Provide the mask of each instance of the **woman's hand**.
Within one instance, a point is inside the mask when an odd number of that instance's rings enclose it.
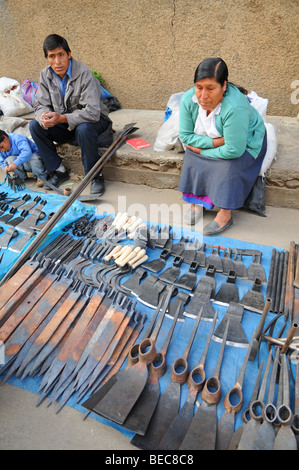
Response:
[[[201,154],[201,150],[200,148],[194,147],[190,145],[186,145],[186,149],[187,148],[194,152],[194,153]]]
[[[224,137],[217,137],[219,138],[214,138],[213,140],[213,144],[214,148],[216,148],[224,145]]]

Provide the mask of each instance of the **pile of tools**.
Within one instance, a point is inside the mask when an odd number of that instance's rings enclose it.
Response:
[[[87,284],[77,276],[76,266],[85,260],[83,254],[88,244],[81,239],[74,239],[67,234],[63,234],[54,239],[45,249],[25,264],[1,289],[0,337],[5,346],[5,364],[1,369],[4,383],[13,375],[24,378],[28,376],[42,375],[40,403],[55,387],[54,398],[59,397],[68,386],[68,396],[77,391],[94,385],[105,368],[102,379],[121,366],[126,357],[128,349],[135,342],[146,318],[136,308],[136,302],[131,301],[127,296],[107,287],[101,280],[95,288]]]
[[[272,300],[267,298],[258,309],[250,308],[262,314],[260,321],[252,336],[236,383],[224,398],[225,412],[217,422],[217,407],[221,398],[219,376],[225,344],[238,345],[248,343],[241,326],[243,307],[241,302],[229,302],[227,311],[217,328],[215,326],[217,315],[211,308],[211,300],[216,302],[214,274],[216,270],[214,265],[210,264],[211,259],[203,255],[205,247],[200,247],[201,265],[206,268],[206,274],[197,282],[201,287],[191,318],[196,320],[184,355],[176,360],[171,369],[171,384],[160,394],[158,381],[165,373],[165,365],[162,373],[156,366],[166,354],[172,332],[170,331],[160,352],[156,352],[157,329],[151,334],[148,330],[138,348],[138,362],[121,371],[82,404],[86,409],[111,420],[136,433],[131,442],[137,447],[148,450],[243,449],[245,438],[241,439],[245,424],[235,431],[235,415],[240,412],[243,406],[242,386],[248,361],[255,361],[262,340],[267,339],[270,351],[262,385],[260,381],[263,368],[263,360],[259,368],[251,401],[261,397],[266,400],[265,394],[270,368],[272,363],[270,400],[274,403],[275,382],[280,381],[275,397],[277,413],[273,419],[274,438],[267,438],[267,431],[263,440],[250,444],[253,449],[297,449],[297,429],[293,422],[297,420],[298,409],[297,400],[291,408],[290,397],[290,382],[295,383],[291,368],[289,352],[293,349],[298,353],[294,335],[297,330],[296,309],[286,320],[290,320],[289,332],[285,342],[281,341],[282,351],[276,350],[274,359],[270,344],[272,337],[265,334],[268,330],[272,332],[281,312],[263,329]],[[163,322],[163,316],[168,315],[176,322],[187,312],[186,303],[195,297],[194,276],[188,287],[192,285],[189,297],[177,290],[180,264],[176,249],[180,250],[180,256],[186,253],[190,266],[198,254],[197,250],[186,252],[186,241],[181,239],[179,243],[166,249],[164,244],[159,258],[144,264],[127,280],[121,285],[129,290],[141,302],[161,312],[160,322]],[[187,359],[197,329],[202,320],[212,321],[209,337],[197,366],[189,374]],[[260,263],[260,253],[250,253],[246,249],[246,255],[253,255],[252,266],[238,271],[247,280],[251,271],[261,274],[260,278],[256,278],[252,291],[244,304],[247,309],[248,298],[252,300],[266,279]],[[218,361],[213,375],[206,381],[204,366],[211,338],[221,343]],[[189,394],[184,404],[180,408],[181,388],[186,382],[189,388]],[[163,271],[170,255],[174,257],[174,265]],[[218,262],[219,248],[212,247],[212,254]],[[155,276],[146,272],[148,268],[156,273],[161,271],[164,275]],[[267,420],[261,416],[257,420],[258,425]],[[245,423],[249,422],[248,411],[244,415]],[[218,264],[218,272],[223,272],[223,265]],[[280,333],[288,326],[286,321]],[[296,379],[297,395],[299,383]],[[199,406],[200,391],[202,400]],[[145,352],[145,346],[151,350]],[[157,322],[158,329],[161,324]]]
[[[120,213],[116,217],[109,215],[100,217],[85,216],[72,223],[39,250],[12,276],[0,288],[0,339],[5,345],[5,363],[0,370],[3,384],[13,375],[22,379],[35,376],[40,378],[38,405],[48,398],[50,404],[58,401],[58,412],[72,396],[86,409],[85,418],[91,412],[108,419],[136,433],[131,442],[140,449],[241,449],[245,446],[253,448],[297,448],[298,420],[298,370],[294,379],[290,360],[292,352],[297,354],[299,267],[298,246],[292,243],[288,253],[283,252],[281,265],[271,261],[269,280],[261,263],[262,252],[254,250],[210,246],[182,237],[177,243],[170,227],[147,227],[141,219]],[[225,413],[217,420],[217,409],[221,399],[221,371],[228,346],[241,348],[243,360],[234,385],[224,398]],[[161,393],[161,381],[169,370],[167,358],[180,322],[186,321],[190,327],[188,341],[184,352],[173,363],[170,370],[170,381]],[[244,407],[242,390],[246,371],[257,363],[256,382],[243,424],[235,432],[235,417]],[[259,322],[251,337],[247,338],[241,323],[244,309],[261,314]],[[272,434],[268,431],[257,441],[252,436],[268,424],[265,409],[276,409],[270,420]],[[259,349],[265,341],[270,351],[265,369],[259,359]],[[253,285],[241,299],[235,282],[240,279]],[[217,357],[213,374],[206,378],[206,362]],[[188,357],[195,357],[198,350],[202,351],[195,367],[189,372]],[[273,337],[275,325],[280,317],[286,320],[278,335]],[[290,385],[295,382],[297,400],[294,407],[291,398]],[[221,320],[213,305],[227,308]],[[181,404],[183,385],[189,389],[185,402]],[[142,303],[153,311],[149,318],[142,311]],[[149,260],[149,249],[155,254],[161,249],[160,257]],[[253,418],[257,412],[257,402],[261,403],[262,417]],[[268,311],[276,315],[265,327]],[[272,296],[279,289],[279,301],[272,303]],[[216,282],[216,274],[224,276],[219,288]],[[242,259],[251,256],[252,262],[246,266]],[[184,263],[189,267],[187,272],[181,271]],[[170,318],[170,326],[165,332],[165,324]],[[274,261],[277,257],[276,249],[272,256]],[[262,289],[267,290],[266,301]],[[285,305],[290,306],[286,316]],[[287,327],[287,336],[281,338]]]
[[[0,227],[1,231],[0,246],[3,249],[8,249],[15,253],[21,253],[30,240],[34,238],[37,232],[41,231],[44,226],[52,215],[51,213],[47,214],[45,208],[47,201],[38,196],[33,199],[29,193],[24,194],[22,197],[8,197],[7,193],[0,193],[4,195],[0,206]]]

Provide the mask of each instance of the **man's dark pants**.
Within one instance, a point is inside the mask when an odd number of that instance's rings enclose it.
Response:
[[[85,122],[79,125],[72,131],[68,130],[68,124],[59,124],[53,127],[45,129],[35,120],[31,120],[29,127],[31,135],[38,148],[39,153],[43,160],[48,173],[54,171],[60,166],[62,159],[57,153],[54,141],[58,143],[64,143],[72,140],[75,138],[81,150],[81,157],[85,173],[86,175],[99,159],[98,148],[98,136],[104,132],[107,129],[111,122],[107,117],[101,116],[101,120],[95,123]]]

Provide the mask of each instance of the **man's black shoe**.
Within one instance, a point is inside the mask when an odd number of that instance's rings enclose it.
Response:
[[[104,177],[102,175],[98,175],[93,179],[91,183],[90,194],[95,194],[99,196],[100,196],[104,193],[105,189]]]
[[[54,171],[52,176],[48,181],[50,184],[56,187],[57,187],[70,178],[69,172],[68,171],[62,172],[58,171]]]

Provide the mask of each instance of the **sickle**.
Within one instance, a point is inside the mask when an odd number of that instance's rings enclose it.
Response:
[[[218,422],[217,429],[216,450],[227,450],[231,440],[234,430],[235,418],[235,414],[240,411],[243,403],[243,399],[242,388],[244,377],[247,365],[254,339],[255,335],[255,331],[254,331],[245,357],[236,382],[232,389],[228,392],[224,400],[225,411]],[[238,398],[238,402],[234,405],[231,400],[234,395]]]
[[[190,373],[188,379],[188,384],[189,392],[186,400],[182,408],[174,419],[156,449],[171,450],[175,450],[179,448],[184,439],[194,415],[194,406],[197,395],[202,389],[205,383],[206,376],[204,367],[211,339],[217,319],[218,310],[214,313],[214,317],[208,336],[206,343],[198,364]]]
[[[41,232],[39,233],[30,245],[22,254],[17,261],[1,280],[0,285],[1,286],[18,271],[18,270],[28,259],[49,233],[58,221],[69,208],[74,201],[87,186],[90,182],[99,172],[106,162],[125,141],[126,137],[131,133],[135,132],[138,128],[134,127],[132,122],[124,127],[115,140],[107,150],[92,168],[74,191],[65,201],[59,209],[48,222]]]
[[[200,322],[203,308],[202,307],[194,324],[193,329],[184,353],[182,357],[175,359],[171,372],[171,379],[172,381],[160,397],[154,413],[145,434],[142,436],[136,434],[131,443],[137,447],[147,450],[154,450],[159,445],[160,441],[179,410],[180,402],[180,393],[181,385],[187,381],[188,375],[188,366],[187,359],[193,342]],[[183,370],[178,370],[179,368]]]
[[[221,388],[219,379],[224,350],[226,343],[229,325],[229,321],[228,319],[224,333],[218,358],[213,376],[206,380],[202,393],[202,403],[195,413],[195,414],[184,439],[180,447],[180,450],[191,449],[214,450],[215,448],[217,421],[217,404],[219,403],[221,396]]]

